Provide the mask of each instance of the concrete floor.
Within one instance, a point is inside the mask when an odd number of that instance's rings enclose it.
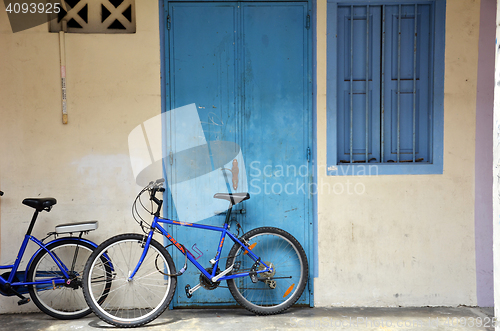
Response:
[[[218,331],[271,330],[362,330],[366,331],[381,330],[441,330],[445,331],[458,330],[464,331],[471,330],[494,330],[492,320],[493,308],[472,308],[468,307],[448,308],[438,308],[293,308],[282,314],[264,317],[255,316],[243,309],[186,309],[168,310],[160,317],[146,326],[134,330],[214,330]],[[6,314],[0,315],[0,330],[36,330],[53,331],[114,329],[93,315],[79,320],[67,321],[56,320],[42,313],[30,314]]]

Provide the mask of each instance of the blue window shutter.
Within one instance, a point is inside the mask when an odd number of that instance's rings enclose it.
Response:
[[[380,146],[380,50],[381,24],[380,6],[338,6],[338,21],[337,86],[337,99],[338,119],[337,123],[338,157],[339,162],[366,161],[368,149],[368,159],[374,158],[379,162]],[[369,21],[367,25],[367,13],[369,9]]]
[[[328,0],[327,92],[327,175],[376,174],[443,174],[444,81],[444,59],[446,0],[384,0],[380,1],[362,0]],[[367,26],[367,8],[369,12]]]
[[[415,160],[429,163],[431,117],[430,91],[431,87],[429,78],[431,60],[430,5],[417,5],[417,26],[416,48],[414,52],[415,10],[415,5],[392,5],[385,7],[385,27],[386,35],[384,49],[384,59],[386,71],[384,79],[383,147],[383,162],[398,162],[398,149],[399,151],[399,161],[413,161],[413,151],[415,148]],[[414,63],[415,65],[415,97],[414,101]],[[400,8],[401,6],[401,23],[399,20]],[[399,31],[402,35],[399,41]],[[400,92],[398,101],[398,90]]]

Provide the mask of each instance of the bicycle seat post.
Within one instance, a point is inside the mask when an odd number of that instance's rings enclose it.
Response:
[[[39,212],[38,210],[35,210],[34,215],[33,213],[32,219],[30,223],[29,227],[26,234],[28,236],[30,236],[34,226],[36,220],[38,216]]]
[[[229,207],[226,213],[225,224],[229,224],[230,223],[230,219],[233,205],[232,202],[230,202]]]
[[[35,209],[32,219],[27,232],[28,237],[31,233],[38,215],[40,211],[50,211],[53,205],[57,204],[57,200],[53,198],[27,198],[22,201],[23,204]]]
[[[229,207],[226,213],[225,224],[229,225],[230,221],[231,214],[233,205],[235,204],[234,200],[231,196],[229,200]],[[230,169],[225,168],[221,168],[228,192],[231,195],[231,187],[229,184],[229,182],[225,170],[232,172]]]

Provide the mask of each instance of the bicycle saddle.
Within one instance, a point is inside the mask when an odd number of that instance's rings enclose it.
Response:
[[[233,194],[227,193],[215,193],[214,198],[227,200],[231,202],[234,205],[245,200],[251,199],[249,193],[231,193]]]
[[[49,208],[57,203],[57,200],[54,198],[27,198],[22,201],[23,204],[36,209],[37,211],[41,211],[47,208]]]

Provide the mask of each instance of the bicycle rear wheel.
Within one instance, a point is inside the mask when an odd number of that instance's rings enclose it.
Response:
[[[85,301],[81,287],[81,282],[85,264],[95,247],[88,243],[74,238],[66,238],[47,246],[47,248],[68,270],[70,284],[63,284],[55,285],[51,284],[35,285],[30,285],[29,290],[30,296],[37,307],[46,314],[59,319],[76,319],[85,316],[91,312]],[[27,281],[32,282],[42,281],[57,278],[65,279],[62,272],[48,252],[42,249],[34,258],[28,270]],[[105,294],[105,289],[101,294]]]
[[[241,239],[252,251],[258,257],[268,266],[272,266],[272,272],[257,273],[253,282],[250,276],[227,280],[228,287],[236,301],[248,310],[260,315],[269,315],[279,313],[289,308],[299,299],[305,288],[308,276],[308,265],[306,255],[301,245],[292,235],[281,229],[270,227],[262,227],[250,231],[244,234]],[[238,244],[234,244],[227,260],[226,269],[234,263],[233,274],[266,270],[264,265],[251,259],[247,251]]]
[[[123,234],[111,238],[102,243],[91,255],[85,267],[83,285],[85,299],[95,314],[104,321],[110,324],[121,327],[135,327],[143,325],[157,318],[167,307],[173,297],[176,285],[176,277],[171,277],[167,274],[175,274],[175,267],[171,256],[161,244],[152,239],[146,255],[141,265],[133,279],[128,279],[137,265],[144,250],[145,236],[137,234]],[[103,279],[112,278],[111,288],[106,301],[99,300],[99,294],[101,290]],[[110,276],[102,262],[104,254],[107,260],[106,264],[112,269]]]

